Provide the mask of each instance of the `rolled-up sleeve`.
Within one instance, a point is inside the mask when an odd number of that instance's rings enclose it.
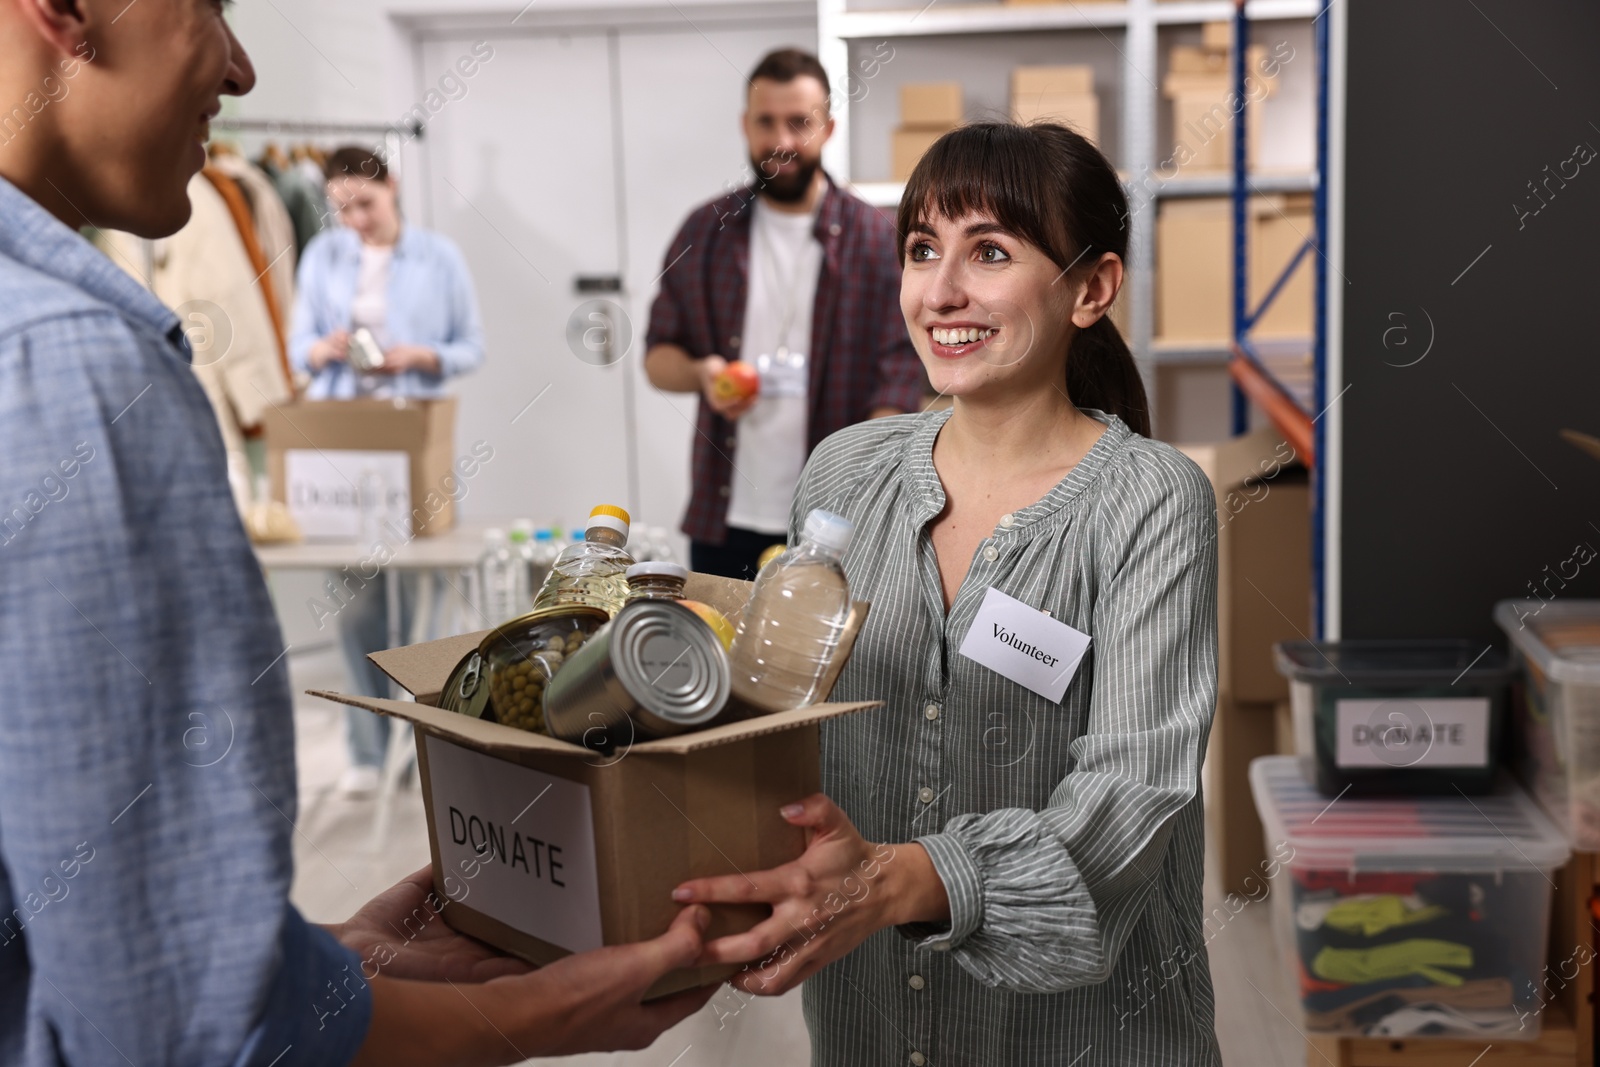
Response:
[[[920,838],[950,896],[951,921],[946,928],[908,928],[926,947],[951,951],[964,968],[985,984],[1026,992],[1053,992],[1106,980],[1159,878],[1174,820],[1187,805],[1199,803],[1199,774],[1216,695],[1216,557],[1212,526],[1214,501],[1209,484],[1194,470],[1171,484],[1150,483],[1151,503],[1127,529],[1104,531],[1105,542],[1126,548],[1101,588],[1093,612],[1091,692],[1087,728],[1070,746],[1073,765],[1041,810],[1005,809],[955,816],[937,833]]]
[[[178,355],[108,312],[55,320],[0,340],[0,503],[5,510],[0,542],[0,678],[0,962],[0,1008],[26,1003],[24,1019],[0,1019],[26,1029],[21,1060],[8,1059],[0,1037],[0,1060],[42,1067],[70,1064],[347,1064],[364,1038],[372,1009],[358,959],[289,906],[295,790],[292,714],[282,644],[262,578],[229,496],[220,441],[205,396]]]

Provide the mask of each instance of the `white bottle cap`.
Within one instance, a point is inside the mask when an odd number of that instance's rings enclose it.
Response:
[[[523,532],[527,534],[531,540],[534,533],[535,527],[533,521],[528,519],[518,519],[513,522],[512,527],[513,532]]]
[[[841,554],[848,548],[853,532],[853,524],[847,519],[821,509],[815,509],[808,514],[803,528],[803,539],[812,541]]]
[[[506,540],[506,533],[502,528],[496,527],[492,527],[485,530],[485,540],[487,543],[496,544]]]
[[[679,564],[668,561],[642,561],[629,566],[625,572],[625,577],[630,580],[643,576],[660,576],[686,580],[688,575],[687,568]]]

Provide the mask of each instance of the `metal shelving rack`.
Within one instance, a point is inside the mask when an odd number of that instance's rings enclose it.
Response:
[[[1101,2],[1066,0],[1057,4],[951,4],[942,0],[901,10],[850,10],[850,0],[818,0],[819,57],[842,98],[851,82],[850,42],[888,40],[959,34],[980,37],[985,34],[1090,32],[1102,35],[1121,53],[1123,67],[1120,170],[1144,184],[1153,202],[1169,197],[1227,196],[1238,187],[1238,174],[1180,175],[1164,182],[1157,178],[1158,34],[1161,27],[1238,19],[1245,9],[1253,19],[1316,19],[1323,6],[1316,0],[1206,0]],[[1131,312],[1129,341],[1154,404],[1157,365],[1182,362],[1220,365],[1230,360],[1230,344],[1157,344],[1154,337],[1155,265],[1154,210],[1133,211],[1128,284]],[[850,180],[850,105],[847,99],[836,110],[837,132],[824,153],[831,174]],[[1259,193],[1319,190],[1318,174],[1257,176],[1250,188]],[[853,182],[856,194],[882,207],[897,205],[903,188],[899,182]],[[1240,113],[1236,145],[1243,146],[1244,114]],[[1235,49],[1236,66],[1242,71],[1243,50]]]
[[[1229,368],[1232,379],[1232,424],[1235,435],[1248,430],[1248,400],[1258,406],[1302,459],[1311,475],[1313,618],[1319,638],[1324,628],[1325,531],[1326,471],[1318,462],[1325,454],[1325,424],[1320,417],[1327,407],[1327,284],[1328,260],[1324,250],[1327,225],[1329,102],[1329,20],[1318,16],[1313,24],[1316,71],[1316,153],[1312,231],[1274,280],[1255,309],[1249,306],[1248,197],[1268,190],[1250,177],[1246,156],[1248,109],[1240,111],[1233,152],[1232,197],[1234,277],[1233,306],[1234,338]],[[1275,375],[1267,345],[1250,337],[1252,329],[1294,275],[1301,268],[1313,271],[1313,332],[1310,342],[1310,396]],[[1238,0],[1234,11],[1233,90],[1243,95],[1246,75],[1245,53],[1250,37],[1251,14],[1244,0]]]

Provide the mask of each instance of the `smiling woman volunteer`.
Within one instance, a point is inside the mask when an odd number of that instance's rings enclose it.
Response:
[[[901,201],[902,313],[935,389],[954,398],[953,409],[863,423],[828,437],[807,464],[795,502],[790,538],[813,507],[850,518],[856,530],[844,564],[854,595],[873,606],[832,699],[887,701],[887,707],[834,720],[823,729],[824,791],[784,811],[810,842],[802,859],[775,870],[685,883],[678,900],[771,902],[775,915],[749,933],[709,943],[706,962],[758,961],[734,980],[750,992],[777,994],[805,979],[805,1011],[818,1065],[1218,1064],[1202,918],[1203,817],[1199,775],[1216,693],[1216,577],[1213,492],[1199,469],[1170,446],[1149,440],[1145,398],[1133,360],[1106,313],[1123,281],[1127,204],[1114,170],[1087,140],[1059,126],[982,123],[945,134],[919,163]]]
[[[402,222],[396,184],[382,159],[367,149],[351,145],[333,152],[326,166],[328,200],[342,225],[319,234],[306,248],[299,270],[289,354],[296,370],[311,375],[308,400],[345,400],[363,397],[443,397],[449,378],[477,369],[483,361],[483,335],[473,284],[462,254],[448,238]],[[386,582],[372,582],[359,589],[338,615],[341,644],[356,689],[367,696],[388,695],[388,679],[365,657],[388,646]],[[390,731],[389,720],[362,709],[345,708],[349,766],[339,782],[342,791],[353,796],[372,792],[377,786]],[[382,366],[365,373],[351,363],[352,337],[365,327],[383,353]],[[409,571],[400,577],[400,624],[409,636],[421,589],[419,575]]]

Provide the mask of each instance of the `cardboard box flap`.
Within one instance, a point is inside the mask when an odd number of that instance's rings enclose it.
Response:
[[[536,750],[577,758],[593,757],[592,750],[543,735],[450,712],[421,703],[346,695],[330,691],[308,690],[309,695],[387,715],[428,727],[445,736],[470,743],[473,747],[491,754],[510,754]],[[866,701],[849,703],[820,704],[749,719],[677,737],[643,741],[631,746],[632,752],[684,754],[740,740],[772,734],[880,706],[882,701]]]
[[[1199,466],[1211,482],[1219,498],[1228,490],[1254,478],[1260,478],[1274,470],[1296,461],[1293,451],[1276,431],[1269,427],[1261,427],[1248,434],[1215,443],[1182,444],[1175,447]]]
[[[490,631],[485,631],[451,637],[369,654],[368,658],[419,702],[428,705],[437,705],[439,696],[452,671],[467,654],[477,648]]]

